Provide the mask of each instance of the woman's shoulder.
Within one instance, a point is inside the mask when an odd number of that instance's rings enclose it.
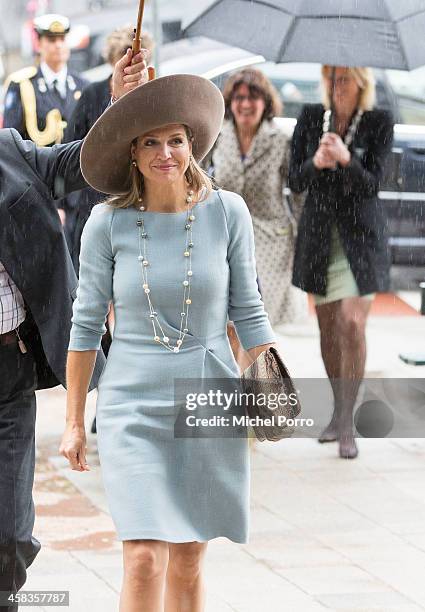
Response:
[[[217,189],[216,193],[225,214],[228,226],[232,225],[233,223],[246,220],[251,218],[246,202],[240,195],[234,192],[221,189]]]
[[[112,222],[114,215],[116,209],[105,202],[94,205],[92,209],[88,220],[86,224],[92,231],[101,232],[101,231],[111,227]]]
[[[270,132],[274,137],[278,139],[280,143],[284,144],[290,139],[290,135],[287,128],[284,124],[273,118],[268,123]]]
[[[242,208],[247,206],[244,200],[240,195],[235,192],[230,191],[219,188],[215,192],[222,204],[223,208],[229,211],[238,211]]]
[[[394,116],[390,110],[374,107],[373,109],[365,112],[365,116],[371,123],[389,125],[394,125]]]

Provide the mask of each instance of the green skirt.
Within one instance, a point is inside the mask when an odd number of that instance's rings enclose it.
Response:
[[[329,261],[327,272],[327,291],[326,295],[313,294],[315,304],[318,306],[351,297],[359,297],[360,295],[358,287],[340,239],[336,225],[333,225],[331,232],[331,243]],[[374,299],[375,293],[360,296],[370,301]]]

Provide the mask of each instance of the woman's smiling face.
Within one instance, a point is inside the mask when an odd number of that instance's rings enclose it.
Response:
[[[151,181],[170,184],[182,179],[188,167],[192,149],[192,145],[188,138],[185,126],[178,124],[172,124],[151,131],[139,137],[136,144],[132,146],[132,157],[136,162],[139,170],[142,174],[145,181]]]
[[[231,103],[231,111],[238,127],[257,128],[261,122],[265,109],[265,102],[260,93],[252,92],[246,84],[242,84],[233,92]]]

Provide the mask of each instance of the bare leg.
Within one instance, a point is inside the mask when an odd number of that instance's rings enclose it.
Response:
[[[169,551],[167,542],[151,540],[132,540],[123,542],[124,576],[120,602],[120,612],[164,612],[164,590]]]
[[[321,339],[322,354],[326,370],[333,388],[335,404],[331,421],[320,437],[320,441],[329,441],[338,439],[340,444],[340,456],[346,458],[354,458],[358,454],[353,431],[353,411],[359,388],[364,375],[366,356],[366,347],[365,328],[371,302],[363,298],[356,297],[341,300],[325,305],[317,307]]]
[[[207,543],[189,542],[191,543],[169,544],[169,548],[170,554],[167,574],[165,606],[165,612],[203,612],[205,605],[205,595],[202,572],[202,567],[207,547]]]

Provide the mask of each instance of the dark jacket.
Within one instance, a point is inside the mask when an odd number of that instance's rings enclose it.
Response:
[[[293,275],[293,283],[305,291],[322,295],[326,295],[327,273],[330,246],[331,228],[335,223],[361,295],[388,290],[390,263],[385,213],[377,196],[385,160],[391,149],[393,134],[393,119],[389,112],[375,109],[364,113],[350,148],[352,159],[346,168],[338,167],[336,171],[316,169],[312,161],[322,135],[324,106],[317,104],[303,107],[293,135],[289,179],[289,187],[297,193],[307,190],[307,195],[298,230]]]
[[[21,329],[23,339],[33,350],[37,366],[38,388],[49,388],[60,383],[65,385],[65,369],[72,313],[72,301],[76,294],[77,281],[69,255],[56,207],[53,200],[85,184],[80,169],[79,161],[81,142],[37,148],[31,141],[24,141],[14,129],[1,129],[0,137],[0,260],[22,293],[27,309],[27,317]],[[91,386],[95,386],[104,363],[103,356],[99,354]]]
[[[83,92],[81,97],[76,106],[68,124],[65,134],[64,142],[68,142],[81,139],[85,137],[92,126],[108,106],[111,97],[110,88],[110,76],[105,80],[90,84]],[[106,195],[96,191],[90,187],[84,189],[75,193],[74,197],[77,201],[77,212],[71,251],[75,270],[78,275],[79,267],[79,260],[81,237],[84,226],[88,219],[93,206],[106,199]]]

